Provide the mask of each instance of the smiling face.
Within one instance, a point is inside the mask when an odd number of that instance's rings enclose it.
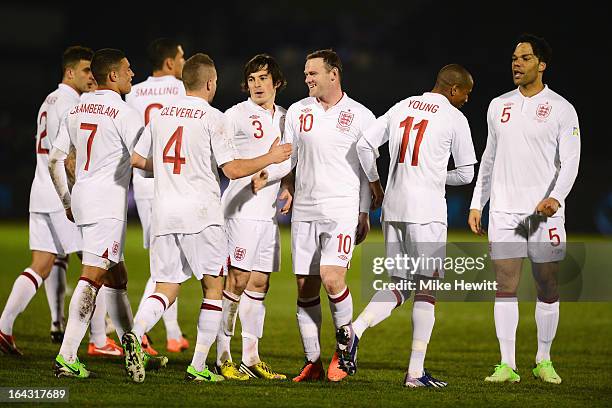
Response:
[[[333,67],[330,71],[322,58],[313,58],[306,61],[304,73],[305,75],[305,82],[308,87],[310,97],[323,98],[330,92],[334,83],[333,79],[337,80],[337,69]]]
[[[533,51],[531,44],[527,42],[523,42],[518,44],[512,56],[512,72],[514,84],[520,87],[527,87],[541,80],[543,72],[546,67],[546,63],[540,61]]]
[[[247,80],[247,86],[251,98],[257,105],[267,107],[273,104],[276,96],[276,90],[279,86],[274,84],[272,76],[268,71],[267,65],[256,72],[249,74]]]

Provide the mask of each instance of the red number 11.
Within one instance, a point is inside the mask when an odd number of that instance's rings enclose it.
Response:
[[[409,138],[410,133],[413,128],[414,117],[408,116],[405,120],[400,123],[400,128],[404,128],[402,140],[399,155],[399,163],[404,163],[406,151],[408,146]],[[429,120],[424,119],[417,123],[414,127],[417,131],[417,135],[415,140],[411,164],[413,166],[418,166],[418,158],[420,145]]]

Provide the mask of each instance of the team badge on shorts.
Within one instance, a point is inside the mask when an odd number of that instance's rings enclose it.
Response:
[[[234,253],[234,257],[236,260],[237,261],[242,261],[244,258],[246,254],[246,249],[238,247],[236,247]]]
[[[548,117],[552,109],[552,105],[551,107],[548,103],[544,104],[539,104],[536,111],[536,116],[541,119],[544,119]]]
[[[338,122],[337,127],[343,130],[347,130],[350,126],[351,125],[354,118],[354,114],[350,112],[342,111],[341,111],[338,118]]]
[[[112,253],[113,255],[117,255],[119,251],[119,243],[116,241],[114,241],[112,247]]]

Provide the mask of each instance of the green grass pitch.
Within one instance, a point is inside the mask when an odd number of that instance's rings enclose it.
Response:
[[[401,383],[409,359],[411,332],[411,301],[396,311],[390,318],[366,333],[360,344],[358,374],[341,383],[316,383],[266,382],[259,379],[241,383],[227,381],[221,384],[192,384],[183,382],[184,371],[191,360],[201,297],[200,285],[193,279],[183,285],[179,305],[179,323],[193,346],[180,355],[170,355],[169,367],[161,372],[148,374],[144,384],[134,384],[127,380],[121,360],[89,358],[86,353],[86,338],[79,352],[80,357],[100,378],[83,381],[55,378],[50,367],[60,347],[49,342],[49,313],[44,290],[40,290],[27,309],[16,321],[14,331],[18,345],[26,355],[20,359],[0,355],[0,387],[69,387],[70,403],[94,406],[211,406],[234,407],[240,406],[342,407],[365,406],[528,406],[609,406],[612,395],[612,384],[608,364],[612,354],[612,303],[562,303],[560,324],[552,352],[556,368],[564,381],[559,387],[535,381],[530,374],[537,345],[533,302],[521,302],[517,339],[517,362],[522,380],[520,384],[485,384],[483,380],[500,358],[495,334],[492,302],[453,303],[439,301],[436,307],[436,322],[425,365],[434,375],[449,382],[449,387],[443,390],[405,389]],[[291,272],[289,230],[283,230],[282,272],[273,275],[266,303],[267,311],[264,335],[260,342],[260,356],[277,370],[293,377],[302,367],[303,357],[295,316],[295,280]],[[3,224],[0,228],[0,258],[2,262],[0,277],[0,306],[4,307],[15,278],[30,262],[27,225]],[[142,249],[140,229],[135,221],[129,228],[125,253],[129,276],[128,293],[135,312],[148,276],[148,259],[146,251]],[[328,364],[334,348],[333,327],[327,305],[327,297],[323,296],[322,352],[324,364]],[[355,303],[355,317],[363,308],[368,299],[361,299],[359,276],[360,250],[356,250],[349,280]],[[151,333],[160,352],[165,347],[165,332],[161,321]],[[78,258],[71,259],[68,275],[69,286],[75,286],[79,274]],[[233,347],[235,361],[240,359],[240,336],[234,336]],[[373,232],[367,240],[383,242],[381,234]],[[466,239],[465,234],[449,234],[450,240]],[[209,357],[209,364],[213,362],[214,348]]]

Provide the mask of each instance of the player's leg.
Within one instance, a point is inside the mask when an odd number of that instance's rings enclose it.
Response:
[[[565,258],[566,244],[566,235],[563,217],[544,218],[537,216],[531,216],[536,222],[531,222],[533,234],[529,238],[529,256],[532,261],[532,273],[536,284],[537,294],[537,300],[535,310],[535,318],[537,329],[538,348],[535,361],[536,366],[533,370],[533,375],[549,383],[559,384],[563,381],[556,372],[553,366],[550,354],[552,343],[555,337],[559,320],[559,301],[558,278],[560,267],[560,262]]]
[[[332,319],[336,330],[352,321],[353,311],[353,305],[351,293],[346,283],[346,273],[353,253],[357,223],[357,217],[349,219],[341,220],[326,220],[319,223],[320,230],[321,252],[320,273],[322,284],[327,292]],[[341,345],[337,343],[336,349],[329,365],[327,376],[330,381],[340,381],[348,374],[340,368]]]
[[[43,282],[49,276],[57,254],[62,252],[60,244],[53,234],[53,228],[49,214],[43,213],[30,213],[29,226],[29,234],[30,248],[32,252],[32,263],[16,279],[0,318],[0,352],[8,354],[22,355],[21,351],[17,348],[12,334],[14,322],[18,315],[23,312],[34,296]]]
[[[296,276],[297,290],[297,321],[305,356],[305,363],[298,375],[293,378],[293,382],[324,380],[324,372],[321,360],[320,337],[322,318],[320,299],[321,280],[320,275],[320,258],[319,239],[316,233],[316,222],[292,222],[291,228],[292,236],[292,255],[293,271]]]
[[[161,319],[164,313],[175,301],[178,295],[180,287],[180,283],[168,282],[157,282],[153,293],[146,299],[142,302],[134,318],[134,325],[132,331],[138,339],[142,339],[143,335],[154,327],[157,322]]]
[[[102,286],[99,290],[96,299],[96,304],[90,323],[90,337],[88,347],[88,356],[106,357],[123,356],[123,348],[115,342],[112,338],[107,337],[106,328],[106,316],[107,312],[106,301],[106,286]]]
[[[48,277],[44,282],[45,290],[51,314],[51,322],[50,335],[52,343],[61,343],[64,331],[64,307],[66,288],[66,274],[68,259],[68,255],[56,257],[54,264]]]

